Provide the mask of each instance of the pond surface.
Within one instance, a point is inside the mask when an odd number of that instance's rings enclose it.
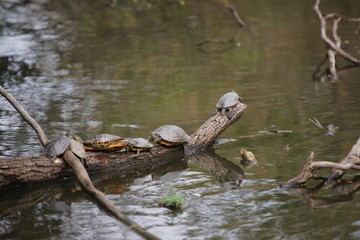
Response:
[[[144,228],[162,239],[360,239],[359,192],[341,193],[323,189],[319,191],[289,190],[279,188],[279,184],[296,176],[301,170],[310,152],[315,151],[315,159],[336,162],[347,154],[360,135],[360,68],[350,68],[340,72],[337,82],[320,81],[324,70],[316,71],[324,57],[326,49],[320,38],[319,22],[312,9],[313,1],[249,0],[234,2],[248,27],[239,30],[232,14],[218,1],[165,1],[121,4],[114,1],[36,1],[6,0],[0,2],[0,84],[18,99],[52,139],[71,129],[84,138],[100,133],[108,133],[129,137],[146,137],[153,129],[166,124],[179,125],[191,135],[214,111],[217,100],[226,92],[235,90],[248,106],[243,117],[222,134],[221,138],[229,141],[216,147],[215,154],[205,156],[227,173],[221,174],[193,159],[180,159],[154,172],[128,176],[95,176],[97,185],[117,207]],[[141,239],[127,228],[102,212],[76,187],[74,179],[66,179],[62,182],[0,194],[0,239]],[[0,157],[40,155],[42,148],[35,133],[5,100],[0,98]],[[321,8],[326,12],[338,12],[350,17],[359,17],[360,4],[356,1],[343,1],[329,0],[322,3]],[[185,198],[183,211],[174,213],[158,206],[159,199],[166,196],[173,187]],[[347,50],[359,56],[359,41],[354,34],[357,26],[343,24],[341,33]],[[241,166],[239,151],[243,147],[255,153],[259,164],[249,167]],[[340,128],[334,137],[326,136],[324,131],[316,127],[309,121],[309,117],[315,117],[325,125],[332,123]],[[207,39],[232,39],[235,43],[207,43],[198,48],[197,44]],[[276,134],[267,134],[267,129],[284,130]],[[357,173],[349,172],[346,176],[350,179]],[[290,150],[283,150],[288,143]],[[245,180],[236,182],[245,175]]]

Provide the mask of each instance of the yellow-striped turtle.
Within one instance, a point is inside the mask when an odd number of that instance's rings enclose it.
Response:
[[[104,151],[111,152],[115,151],[124,150],[126,146],[126,142],[128,142],[123,138],[115,135],[107,134],[98,134],[83,142],[83,143],[85,150],[92,151]]]
[[[154,143],[157,144],[161,144],[166,146],[170,146],[181,145],[187,143],[190,139],[190,138],[183,129],[175,125],[165,125],[156,129],[152,132],[151,132],[149,137],[148,138],[149,141]]]

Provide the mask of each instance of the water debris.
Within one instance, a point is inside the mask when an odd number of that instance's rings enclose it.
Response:
[[[290,149],[290,148],[289,144],[287,144],[282,148],[286,151],[289,151]]]
[[[262,130],[257,133],[266,134],[270,134],[285,133],[291,133],[294,131],[290,130],[276,130],[264,129],[266,130]]]
[[[313,124],[319,128],[324,129],[325,131],[325,135],[330,136],[334,136],[336,131],[337,131],[339,127],[336,126],[332,124],[329,124],[325,129],[323,126],[315,117],[312,117],[308,119],[313,123]]]
[[[143,128],[143,126],[134,124],[114,124],[111,126],[116,127],[120,127],[129,128],[133,128],[138,129]]]
[[[214,146],[220,145],[225,143],[230,142],[236,141],[236,139],[228,138],[224,138],[226,139],[216,139],[214,142]]]

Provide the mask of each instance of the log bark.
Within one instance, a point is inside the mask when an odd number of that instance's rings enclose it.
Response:
[[[64,178],[74,176],[74,172],[60,157],[54,164],[46,156],[39,156],[37,157],[25,157],[3,158],[0,159],[0,191],[10,190],[19,187],[32,185]],[[149,152],[141,152],[137,158],[133,157],[134,153],[130,152],[109,153],[97,152],[87,152],[87,162],[88,168],[86,169],[89,174],[92,174],[104,172],[116,172],[120,174],[124,172],[141,171],[145,171],[149,169],[154,168],[160,164],[172,161],[175,159],[182,160],[184,152],[182,147],[175,147],[171,148],[161,147],[157,147],[152,150],[155,155],[155,157]]]
[[[238,102],[236,106],[233,108],[232,113],[233,115],[231,119],[228,118],[226,114],[221,114],[221,112],[218,112],[209,118],[195,133],[191,135],[191,139],[185,146],[185,154],[188,155],[194,154],[197,152],[205,150],[212,147],[215,140],[231,125],[240,119],[243,114],[243,112],[247,107],[245,103]]]

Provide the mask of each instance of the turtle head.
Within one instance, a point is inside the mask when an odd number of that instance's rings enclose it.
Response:
[[[74,131],[71,129],[67,131],[65,135],[65,136],[70,138],[74,138]]]

